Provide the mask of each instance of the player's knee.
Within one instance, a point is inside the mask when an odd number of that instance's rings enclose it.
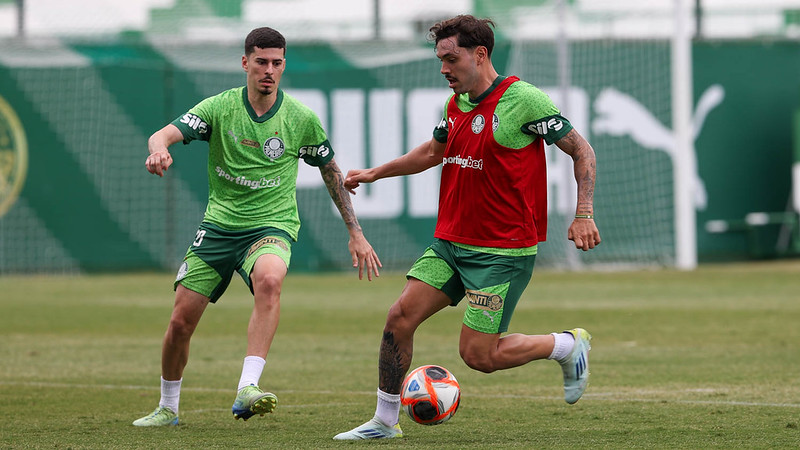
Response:
[[[185,339],[191,337],[195,329],[197,324],[188,320],[184,316],[177,314],[173,314],[169,323],[167,335],[174,339]]]
[[[407,314],[403,307],[401,302],[397,301],[390,308],[387,317],[384,332],[403,333],[413,333],[418,324],[414,322],[413,318]]]
[[[254,291],[264,294],[270,294],[276,297],[278,297],[282,289],[283,277],[278,275],[267,272],[252,278]]]
[[[477,356],[473,355],[466,355],[462,354],[462,358],[466,365],[474,370],[476,370],[485,373],[491,373],[495,371],[494,365],[490,359]]]
[[[389,309],[386,320],[386,328],[391,328],[400,325],[405,319],[405,315],[401,306],[399,302],[395,302]]]
[[[485,352],[481,352],[468,348],[460,348],[460,356],[467,366],[475,370],[486,373],[490,373],[496,370],[493,362],[490,356]]]

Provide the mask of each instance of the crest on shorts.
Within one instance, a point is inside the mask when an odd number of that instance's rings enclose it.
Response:
[[[278,238],[270,236],[268,236],[261,239],[255,243],[251,245],[247,254],[248,258],[260,248],[267,245],[274,246],[278,247],[284,251],[288,251],[289,249],[286,243],[282,240]]]
[[[177,273],[176,280],[176,282],[181,281],[187,275],[188,271],[188,262],[184,261],[180,267]]]
[[[472,290],[467,290],[466,295],[470,305],[475,308],[487,311],[498,311],[503,308],[503,298],[497,294]]]

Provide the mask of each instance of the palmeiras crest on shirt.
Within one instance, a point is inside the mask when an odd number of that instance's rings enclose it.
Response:
[[[483,130],[486,122],[484,117],[480,114],[479,114],[474,117],[474,118],[471,124],[471,126],[473,133],[478,134]]]
[[[285,151],[285,147],[284,143],[280,138],[276,137],[271,137],[264,142],[263,149],[264,153],[269,159],[274,161],[283,155]]]

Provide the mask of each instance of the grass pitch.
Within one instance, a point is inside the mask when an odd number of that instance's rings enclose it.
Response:
[[[252,301],[243,283],[236,279],[219,303],[209,307],[194,337],[181,400],[181,425],[164,429],[142,429],[131,426],[133,420],[152,411],[157,404],[161,341],[172,306],[171,274],[63,277],[0,277],[0,448],[443,448],[798,448],[800,438],[800,261],[702,266],[694,272],[656,271],[617,273],[536,273],[511,322],[511,332],[543,333],[581,326],[593,333],[590,386],[580,403],[570,406],[563,402],[560,369],[554,361],[537,361],[523,367],[486,375],[467,368],[458,356],[458,337],[464,305],[447,309],[424,324],[417,333],[413,365],[440,364],[454,372],[462,387],[462,405],[454,418],[441,426],[423,427],[400,415],[406,437],[398,442],[334,442],[332,436],[368,420],[374,412],[378,345],[386,310],[405,284],[402,274],[384,274],[377,282],[358,282],[355,275],[289,275],[284,286],[281,323],[260,384],[280,398],[275,414],[234,422],[230,411],[245,349],[245,333]]]

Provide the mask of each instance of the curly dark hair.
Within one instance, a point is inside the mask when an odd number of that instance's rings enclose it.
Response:
[[[269,48],[275,48],[286,49],[286,41],[284,37],[280,32],[268,27],[262,27],[252,30],[246,37],[244,44],[245,55],[248,56],[253,52],[256,47],[264,49]]]
[[[479,46],[483,46],[487,48],[488,56],[491,57],[494,45],[494,33],[491,27],[496,27],[495,23],[490,19],[479,19],[471,15],[459,15],[450,19],[438,22],[431,27],[427,38],[437,44],[442,40],[453,36],[457,36],[457,42],[458,46],[469,49],[473,49]]]

